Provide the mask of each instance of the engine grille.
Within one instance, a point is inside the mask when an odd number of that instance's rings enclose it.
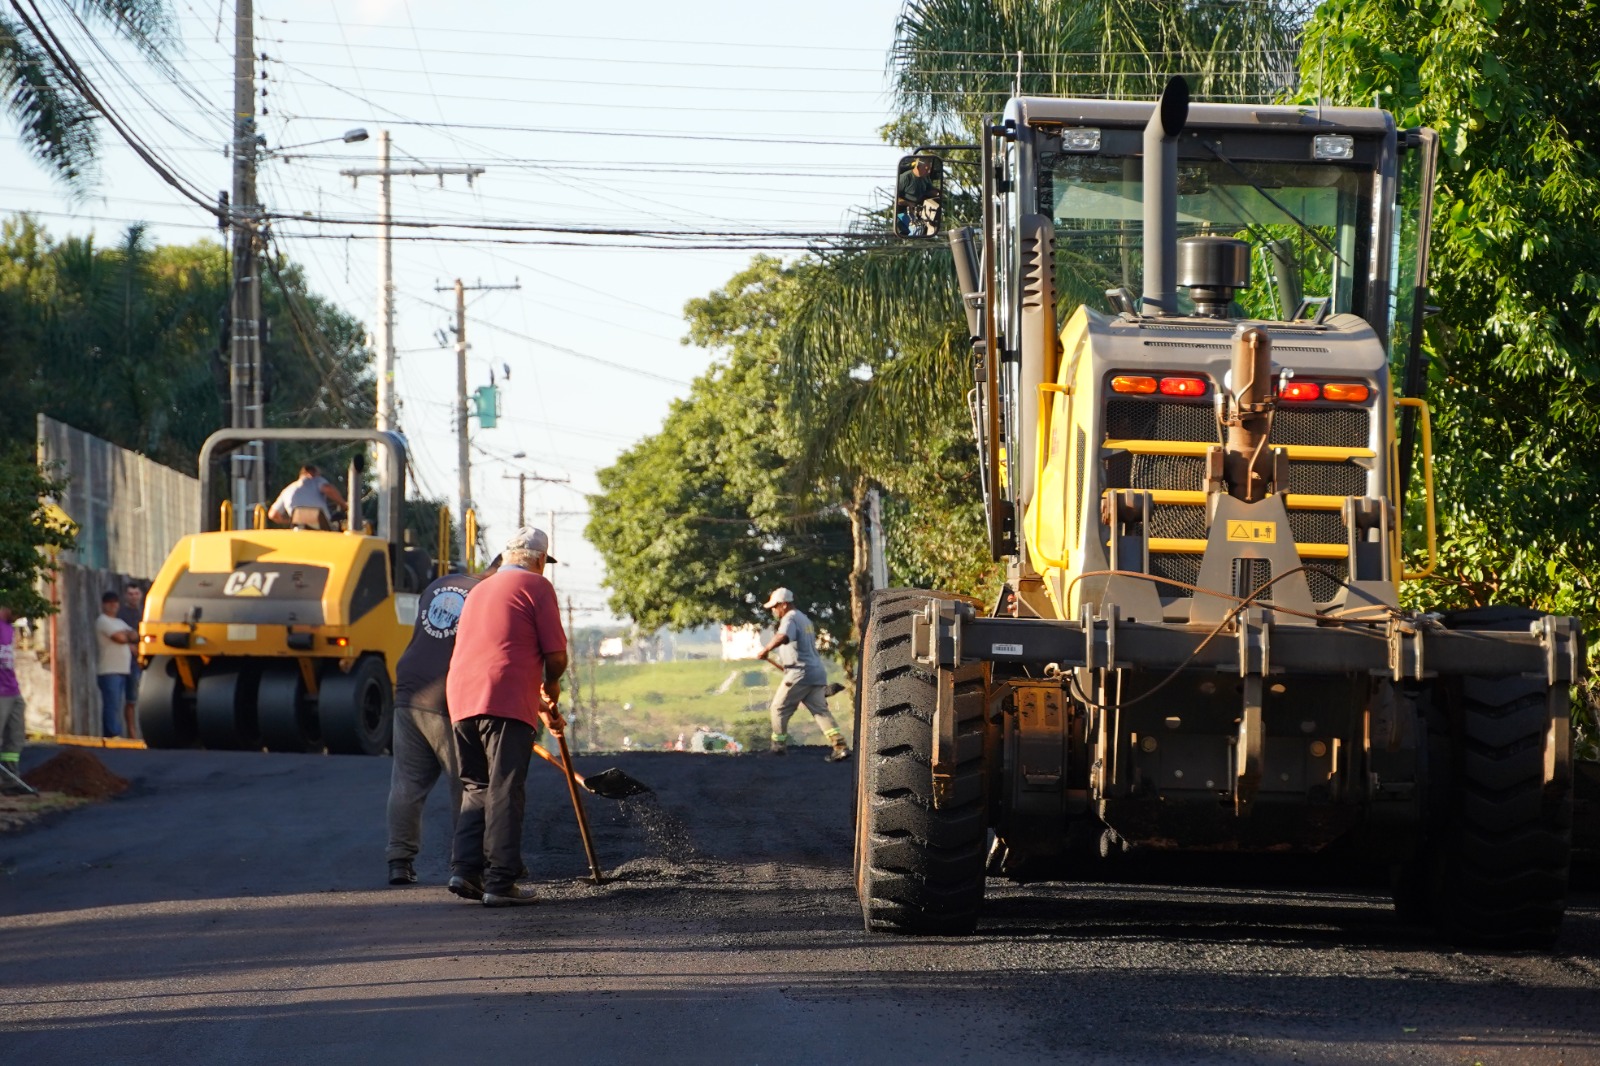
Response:
[[[1212,404],[1116,396],[1105,405],[1105,436],[1109,439],[1174,443],[1219,441],[1220,435]],[[1280,408],[1275,414],[1271,440],[1274,444],[1360,449],[1369,447],[1372,412],[1363,408],[1312,406]],[[1103,460],[1103,484],[1105,488],[1204,491],[1205,460],[1197,456],[1149,455],[1120,452]],[[1355,460],[1328,461],[1291,459],[1287,493],[1341,497],[1369,496],[1370,471]],[[1159,504],[1152,507],[1150,537],[1202,541],[1207,537],[1202,506],[1183,504]],[[1289,530],[1299,544],[1342,544],[1347,537],[1342,516],[1338,511],[1291,510]],[[1307,578],[1313,600],[1324,603],[1338,595],[1349,568],[1344,560],[1307,561]],[[1150,562],[1152,575],[1195,584],[1203,556],[1190,552],[1152,552]],[[1190,596],[1189,591],[1167,586],[1160,591],[1163,596]]]

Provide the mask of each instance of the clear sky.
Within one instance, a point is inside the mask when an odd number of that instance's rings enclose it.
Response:
[[[366,128],[375,139],[287,150],[261,164],[261,200],[272,211],[369,222],[376,214],[376,181],[342,178],[340,169],[375,165],[376,131],[391,132],[393,165],[482,165],[487,171],[470,186],[461,177],[394,179],[395,218],[715,233],[838,231],[889,185],[897,153],[876,136],[889,117],[885,63],[900,0],[565,4],[415,0],[256,0],[263,135],[274,150]],[[500,427],[473,431],[473,492],[492,545],[515,525],[518,471],[569,482],[528,484],[529,521],[554,525],[557,588],[574,601],[578,624],[605,620],[600,557],[580,538],[595,473],[632,442],[651,433],[713,355],[682,344],[684,302],[720,286],[753,254],[731,237],[603,238],[585,234],[399,229],[394,243],[400,420],[413,448],[421,492],[456,500],[455,359],[437,332],[453,323],[452,280],[522,287],[468,295],[469,385],[503,385]],[[232,5],[210,0],[170,0],[183,41],[174,61],[181,85],[129,52],[56,27],[108,100],[175,171],[211,196],[230,185]],[[103,173],[94,194],[75,202],[4,133],[0,210],[36,212],[55,235],[92,232],[109,244],[131,220],[146,220],[163,243],[220,237],[210,216],[163,183],[102,123]],[[313,289],[371,326],[377,305],[377,250],[371,226],[294,220],[274,223],[279,247],[305,267]]]

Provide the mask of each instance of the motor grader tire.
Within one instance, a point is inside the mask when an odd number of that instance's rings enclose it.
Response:
[[[884,590],[873,594],[861,666],[863,693],[858,744],[856,855],[857,889],[867,930],[924,935],[965,935],[974,932],[984,892],[987,833],[983,775],[983,708],[985,692],[981,667],[967,668],[956,676],[957,759],[950,804],[933,807],[932,764],[936,676],[932,669],[914,661],[911,648],[912,617],[931,599],[956,599],[951,594],[913,590]]]
[[[136,707],[136,712],[140,733],[147,747],[154,749],[178,749],[194,747],[198,739],[194,693],[185,689],[178,675],[175,662],[171,656],[155,656],[150,659],[143,672]]]
[[[318,701],[318,720],[323,741],[330,754],[380,755],[390,746],[392,726],[392,691],[387,671],[382,660],[375,655],[360,657],[348,672],[331,670],[321,677]]]
[[[1458,944],[1507,948],[1549,948],[1557,938],[1564,913],[1571,853],[1572,801],[1570,785],[1547,785],[1545,743],[1550,724],[1545,691],[1515,694],[1523,679],[1495,680],[1467,678],[1462,681],[1452,716],[1457,738],[1446,802],[1449,806],[1437,840],[1435,923],[1443,935]]]
[[[1571,857],[1572,812],[1571,767],[1559,768],[1547,784],[1546,745],[1551,726],[1546,689],[1540,681],[1521,678],[1468,678],[1442,683],[1436,695],[1443,707],[1441,726],[1449,743],[1442,750],[1436,739],[1429,746],[1429,776],[1435,800],[1429,846],[1430,909],[1436,929],[1452,943],[1508,949],[1551,947],[1559,932],[1565,908]],[[1525,630],[1537,612],[1499,606],[1446,617],[1450,628],[1490,631]]]

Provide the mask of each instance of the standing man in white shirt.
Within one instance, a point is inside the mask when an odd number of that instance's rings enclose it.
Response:
[[[101,612],[95,623],[97,643],[97,680],[102,702],[102,736],[117,737],[122,735],[123,708],[126,696],[127,680],[132,664],[132,645],[137,639],[137,632],[118,617],[121,598],[116,591],[108,591],[102,595]]]
[[[772,592],[764,607],[772,610],[778,621],[777,633],[757,657],[782,670],[784,677],[771,703],[771,753],[786,754],[789,741],[788,722],[802,703],[811,713],[832,747],[827,760],[840,762],[850,754],[842,733],[827,706],[827,677],[825,668],[816,650],[814,626],[807,616],[794,607],[792,590],[781,587]],[[785,648],[783,663],[774,663],[770,657],[773,652]]]

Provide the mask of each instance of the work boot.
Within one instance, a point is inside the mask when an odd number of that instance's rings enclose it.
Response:
[[[841,739],[835,741],[831,751],[825,757],[827,761],[834,762],[842,761],[848,758],[851,754],[849,749],[843,740]]]
[[[477,879],[461,875],[452,875],[447,886],[450,892],[462,898],[474,901],[482,900],[484,896],[482,885]]]
[[[397,860],[388,862],[388,880],[390,885],[403,885],[415,883],[417,879],[413,864],[410,860]]]
[[[773,741],[770,746],[769,753],[773,755],[787,755],[787,744],[779,741]]]
[[[482,904],[487,907],[501,907],[537,904],[538,900],[533,889],[519,885],[514,885],[503,892],[495,893],[485,892],[482,896]]]

